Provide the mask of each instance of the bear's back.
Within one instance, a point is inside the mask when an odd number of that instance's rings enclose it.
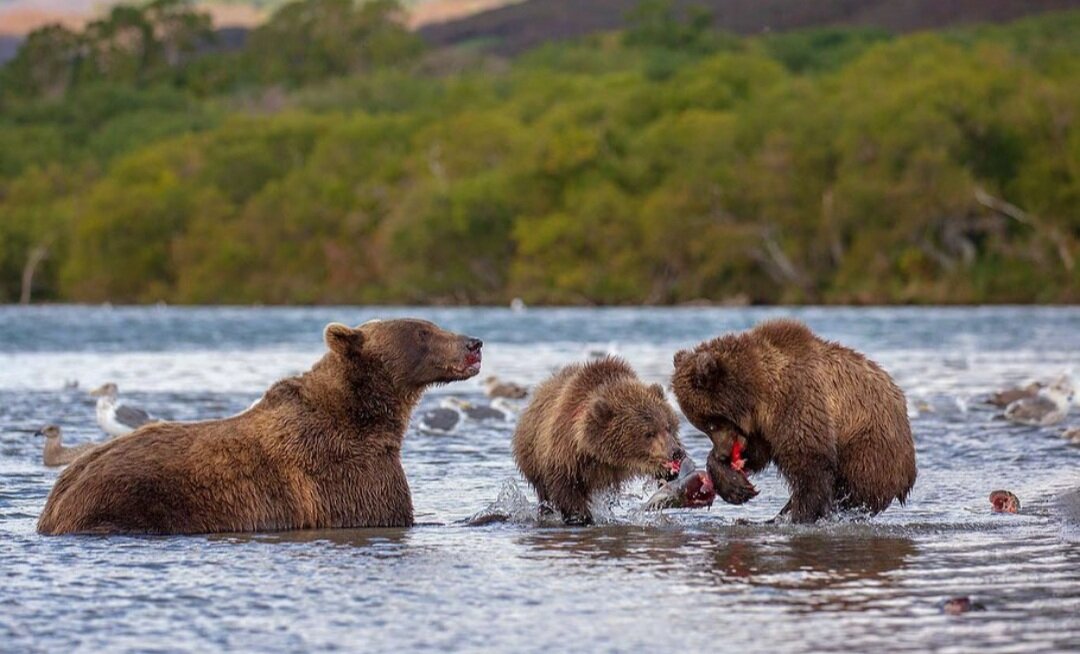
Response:
[[[107,443],[66,469],[58,479],[37,526],[41,533],[63,533],[68,532],[189,533],[220,530],[222,519],[241,529],[275,512],[258,498],[279,495],[275,489],[281,479],[281,466],[262,437],[272,417],[265,409],[256,408],[230,418],[192,423],[155,423]]]
[[[570,364],[560,369],[535,389],[533,399],[520,418],[512,442],[514,457],[526,477],[534,477],[542,468],[553,464],[569,466],[576,457],[574,436],[593,396],[606,385],[636,375],[625,361],[615,357],[605,357],[585,364]]]
[[[803,375],[811,375],[810,379],[803,378],[803,383],[811,384],[823,391],[828,411],[841,439],[871,428],[880,428],[883,422],[889,424],[889,429],[907,429],[906,401],[903,393],[884,369],[861,353],[838,343],[820,338],[801,322],[785,319],[763,322],[753,330],[782,353],[787,367],[799,373],[787,377],[797,380]]]
[[[841,441],[869,429],[911,432],[908,423],[905,396],[889,375],[876,363],[857,351],[835,343],[823,341],[819,358],[822,385],[827,389],[826,396],[829,400],[829,408]]]

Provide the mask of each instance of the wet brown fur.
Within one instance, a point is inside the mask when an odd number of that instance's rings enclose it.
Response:
[[[718,466],[729,466],[732,438],[745,439],[745,471],[757,472],[774,462],[791,488],[791,499],[783,511],[795,522],[811,522],[840,509],[855,509],[875,514],[887,508],[895,498],[903,504],[917,477],[915,455],[904,395],[885,371],[859,353],[815,336],[805,325],[793,320],[767,321],[746,332],[717,338],[675,355],[674,390],[683,411],[692,424],[710,436],[714,445],[708,464],[719,494],[726,499],[722,476],[714,473]],[[750,499],[736,490],[736,503]]]
[[[400,449],[411,411],[427,385],[466,378],[478,372],[479,341],[448,332],[423,320],[369,322],[356,328],[334,323],[324,331],[329,352],[306,373],[277,382],[253,408],[230,418],[193,423],[155,423],[107,443],[76,460],[57,480],[37,526],[40,533],[133,533],[158,534],[267,531],[310,528],[411,526],[413,519],[410,492],[400,459]],[[469,346],[477,352],[475,370],[469,369]]]
[[[620,359],[609,357],[592,362],[567,366],[535,389],[532,402],[523,413],[513,438],[513,451],[518,467],[536,491],[541,502],[560,511],[566,523],[590,523],[589,499],[598,490],[616,487],[636,475],[663,475],[667,463],[681,458],[682,449],[678,437],[678,418],[658,384],[648,385],[640,381],[630,366]]]

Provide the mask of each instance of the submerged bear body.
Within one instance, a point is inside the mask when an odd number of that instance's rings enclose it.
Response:
[[[423,320],[372,321],[354,329],[333,323],[324,332],[329,351],[308,373],[278,382],[251,409],[230,418],[194,423],[157,423],[110,442],[76,461],[60,475],[37,525],[40,533],[126,533],[159,534],[268,531],[310,528],[410,526],[413,520],[410,490],[400,461],[400,449],[409,417],[423,390],[431,384],[465,379],[479,373],[481,342],[445,331]]]
[[[757,493],[732,468],[744,473],[758,472],[774,462],[791,489],[791,499],[782,512],[797,522],[812,522],[839,509],[878,513],[895,501],[905,502],[917,475],[915,451],[903,393],[882,368],[854,350],[820,339],[799,322],[775,319],[745,332],[721,337],[675,355],[674,389],[681,408],[693,425],[708,435],[714,444],[707,463],[718,494],[731,503],[742,503]]]

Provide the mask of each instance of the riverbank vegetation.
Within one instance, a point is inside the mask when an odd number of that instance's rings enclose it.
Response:
[[[404,27],[398,5],[391,1],[308,0],[284,6],[237,49],[219,46],[207,18],[180,0],[157,0],[146,6],[119,8],[79,33],[54,27],[34,33],[0,74],[0,301],[15,301],[32,288],[34,300],[211,303],[504,303],[517,296],[530,303],[609,304],[695,302],[904,303],[1077,302],[1080,290],[1080,13],[1057,13],[1009,24],[896,37],[872,30],[826,29],[741,38],[713,31],[701,16],[678,15],[662,2],[644,3],[624,31],[539,48],[508,61],[469,47],[432,51]]]

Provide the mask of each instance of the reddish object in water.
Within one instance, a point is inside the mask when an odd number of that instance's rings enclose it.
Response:
[[[992,505],[993,512],[998,513],[1018,513],[1020,509],[1020,500],[1012,493],[1005,490],[996,490],[990,494],[989,499]]]
[[[689,480],[686,482],[683,501],[685,507],[692,508],[711,507],[716,496],[715,488],[709,475],[704,470],[699,470],[694,472]]]
[[[958,596],[946,600],[941,606],[943,612],[948,615],[960,615],[972,611],[983,611],[986,607],[982,604],[966,596]]]

